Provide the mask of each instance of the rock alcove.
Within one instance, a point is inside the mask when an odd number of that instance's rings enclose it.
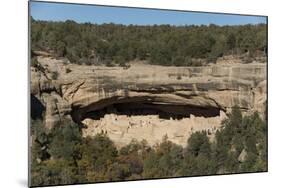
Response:
[[[79,123],[83,125],[83,136],[92,136],[99,133],[105,133],[113,140],[118,147],[128,144],[133,139],[140,141],[145,140],[151,145],[162,142],[163,136],[167,135],[169,140],[182,145],[186,145],[187,138],[193,131],[207,130],[210,138],[220,125],[221,121],[225,116],[224,110],[216,106],[199,106],[187,104],[179,101],[175,103],[166,103],[155,101],[151,98],[143,100],[136,98],[134,102],[132,99],[122,99],[121,101],[115,100],[116,101],[110,100],[111,102],[104,100],[103,105],[99,104],[92,104],[84,108],[85,109],[74,110],[73,119],[79,120]]]
[[[36,59],[44,67],[43,71],[31,68],[31,112],[32,118],[42,118],[46,127],[50,129],[58,125],[66,118],[70,118],[77,123],[85,125],[82,131],[84,136],[92,136],[101,132],[106,132],[109,137],[118,147],[126,145],[133,139],[141,141],[145,139],[150,145],[154,145],[162,141],[163,136],[167,135],[170,141],[185,146],[192,132],[206,130],[211,138],[221,126],[221,121],[226,118],[225,112],[230,112],[232,107],[236,105],[246,114],[256,111],[263,114],[267,97],[266,67],[265,63],[256,63],[244,64],[240,63],[224,64],[217,64],[200,67],[167,67],[142,63],[132,64],[128,70],[121,67],[86,66],[73,64],[69,65],[53,58],[40,56]],[[52,79],[52,75],[55,71],[59,72],[58,79]],[[66,72],[68,68],[72,72]]]

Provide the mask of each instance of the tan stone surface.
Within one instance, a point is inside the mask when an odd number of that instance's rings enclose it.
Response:
[[[157,143],[166,133],[169,139],[178,144],[184,145],[188,136],[191,132],[191,127],[195,130],[211,130],[215,128],[219,128],[223,116],[208,117],[210,118],[192,116],[178,121],[173,120],[159,119],[154,115],[143,117],[144,116],[125,117],[116,115],[118,122],[113,121],[110,113],[103,117],[97,122],[89,118],[86,114],[95,110],[99,110],[113,104],[134,102],[167,105],[177,105],[180,107],[176,111],[182,112],[181,106],[189,107],[216,108],[222,111],[229,112],[234,105],[238,105],[244,113],[250,113],[257,111],[262,114],[265,108],[264,104],[266,100],[267,85],[266,80],[266,64],[257,62],[248,64],[234,63],[223,63],[201,67],[166,67],[154,65],[148,65],[143,62],[132,62],[130,68],[126,69],[119,67],[91,66],[70,64],[64,59],[58,60],[48,57],[38,57],[38,61],[45,68],[45,72],[41,72],[32,68],[31,73],[31,94],[39,98],[46,107],[46,123],[51,129],[59,120],[63,116],[71,114],[73,119],[77,122],[82,122],[88,126],[84,131],[84,135],[94,135],[102,130],[107,131],[111,138],[119,144],[129,143],[132,138],[140,139],[147,139],[150,144]],[[52,79],[53,72],[59,72],[57,80]],[[137,125],[131,127],[129,122]],[[67,73],[67,69],[72,70]],[[139,122],[143,119],[143,123]]]
[[[107,114],[99,120],[95,120],[88,118],[83,120],[83,123],[88,126],[83,131],[83,136],[92,136],[98,133],[105,133],[112,139],[118,148],[127,144],[133,139],[140,141],[144,139],[148,142],[149,145],[154,145],[161,142],[164,135],[167,135],[168,139],[169,140],[179,145],[186,146],[187,140],[193,132],[207,130],[208,135],[211,139],[214,137],[215,131],[221,127],[221,121],[226,118],[225,112],[221,111],[220,116],[212,117],[208,118],[191,116],[190,118],[176,119],[161,119],[156,115],[134,116],[129,117],[124,115]]]

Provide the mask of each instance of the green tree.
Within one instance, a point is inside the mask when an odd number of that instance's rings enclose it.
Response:
[[[49,148],[50,148],[50,153],[52,157],[56,159],[75,160],[75,154],[78,147],[81,141],[81,133],[77,124],[72,123],[67,121],[64,122],[59,126],[52,129],[50,134],[51,140]]]
[[[187,155],[191,155],[195,157],[200,156],[198,155],[203,155],[209,157],[211,153],[211,145],[208,137],[206,131],[201,131],[203,132],[196,132],[192,134],[188,140],[188,146],[186,152]]]
[[[66,46],[64,42],[60,41],[58,41],[55,48],[56,48],[56,52],[59,57],[61,57],[65,56],[66,52]]]
[[[233,54],[233,50],[236,46],[236,37],[234,33],[230,33],[227,37],[227,43],[226,41],[227,45],[227,49],[232,51]]]

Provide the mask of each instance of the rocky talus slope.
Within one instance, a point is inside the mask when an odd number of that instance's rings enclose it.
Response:
[[[50,57],[43,57],[39,56],[38,59],[43,69],[31,68],[31,110],[32,116],[44,116],[46,127],[51,128],[59,124],[63,118],[69,118],[79,124],[84,126],[83,131],[84,136],[96,134],[103,131],[119,146],[125,145],[133,139],[141,140],[146,139],[150,145],[158,143],[165,134],[174,142],[182,145],[186,145],[186,140],[193,131],[202,130],[207,130],[211,138],[221,122],[235,104],[245,113],[250,113],[257,111],[263,114],[265,106],[267,89],[266,76],[266,64],[257,62],[246,64],[237,63],[229,64],[220,64],[201,67],[168,67],[149,65],[140,62],[131,64],[131,68],[79,65],[69,64],[63,60],[57,60]]]

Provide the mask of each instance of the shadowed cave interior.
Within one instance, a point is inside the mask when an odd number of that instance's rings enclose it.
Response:
[[[215,117],[220,115],[220,108],[214,107],[203,107],[187,105],[160,104],[154,103],[131,102],[126,103],[119,103],[111,104],[101,109],[88,112],[83,115],[82,119],[89,118],[94,120],[98,120],[102,118],[107,114],[111,114],[131,116],[138,116],[155,115],[159,115],[159,119],[176,119],[189,118],[191,114],[198,117],[198,116],[207,118],[210,117]]]

